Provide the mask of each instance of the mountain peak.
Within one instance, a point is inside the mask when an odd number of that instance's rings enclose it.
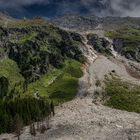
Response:
[[[12,18],[9,14],[9,13],[4,11],[0,11],[0,17],[1,21],[3,19],[12,19]]]

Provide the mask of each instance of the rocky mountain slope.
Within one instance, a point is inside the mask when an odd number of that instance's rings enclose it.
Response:
[[[62,28],[73,30],[82,31],[86,31],[84,32],[95,30],[103,30],[105,31],[105,35],[110,38],[113,39],[113,45],[116,51],[129,59],[139,61],[139,54],[140,56],[139,49],[139,45],[140,39],[139,41],[140,25],[140,18],[124,17],[125,18],[117,17],[107,17],[101,18],[93,16],[87,16],[83,17],[78,15],[67,15],[60,18],[52,20],[52,23]],[[94,49],[98,50],[97,49],[101,51],[108,51],[108,49],[104,50],[104,48],[102,48],[103,50],[100,49],[102,42],[104,43],[103,39],[93,35],[88,36],[89,40],[90,38],[90,43],[96,39],[96,43],[99,45]]]
[[[50,129],[42,134],[38,133],[34,136],[30,135],[30,131],[29,127],[24,128],[23,132],[21,135],[21,139],[27,139],[29,140],[34,139],[38,140],[39,139],[43,140],[47,139],[52,140],[86,140],[84,139],[91,140],[89,139],[96,140],[106,140],[104,139],[113,140],[119,140],[117,139],[125,140],[129,139],[136,140],[140,140],[140,121],[139,123],[140,114],[136,113],[132,113],[124,111],[113,109],[102,105],[102,87],[98,87],[96,83],[97,80],[104,81],[105,75],[109,75],[114,70],[119,77],[123,80],[131,83],[140,84],[138,80],[130,76],[126,70],[124,64],[117,59],[113,60],[114,59],[109,59],[102,55],[97,53],[92,47],[92,46],[87,44],[87,40],[85,40],[85,44],[82,48],[84,54],[87,59],[87,64],[83,65],[84,75],[79,81],[79,91],[76,98],[73,100],[56,107],[56,115],[51,119],[50,124]],[[9,138],[13,140],[18,139],[12,134],[8,135],[6,134],[1,136],[1,138]],[[46,126],[46,120],[42,123]],[[116,83],[115,86],[118,88]],[[121,101],[118,102],[121,103]]]
[[[140,71],[140,66],[138,62],[139,55],[132,52],[132,49],[135,53],[139,45],[139,18],[134,18],[134,21],[130,18],[103,18],[87,17],[71,16],[73,17],[63,17],[53,22],[63,29],[58,28],[47,22],[39,18],[32,20],[21,20],[8,24],[7,28],[1,26],[1,66],[6,69],[1,71],[2,79],[1,86],[4,80],[6,87],[0,86],[4,92],[1,93],[2,97],[2,101],[8,96],[10,99],[12,94],[12,101],[16,96],[20,99],[25,96],[29,97],[30,95],[38,100],[48,98],[56,104],[64,103],[55,108],[55,115],[50,119],[49,128],[48,125],[48,118],[44,119],[32,118],[36,121],[43,120],[40,122],[45,129],[43,132],[38,130],[38,123],[34,123],[36,133],[32,134],[30,130],[30,126],[25,127],[21,132],[20,138],[28,140],[32,139],[69,140],[87,139],[104,140],[104,139],[113,140],[125,140],[129,139],[136,140],[140,140],[140,113],[140,89],[139,75]],[[1,134],[0,139],[11,139],[15,140],[18,138],[13,134]],[[8,82],[16,83],[20,78],[20,84],[16,84],[13,89],[9,90]],[[15,73],[17,79],[15,79],[8,73]],[[126,30],[120,30],[120,28],[128,28],[129,27],[130,31]],[[127,51],[127,56],[125,53],[127,46],[131,51]],[[80,69],[81,67],[83,70],[83,77]],[[119,26],[126,22],[125,26]],[[10,71],[13,65],[14,71]],[[34,116],[39,117],[37,112]],[[23,92],[18,90],[24,88]],[[128,57],[128,54],[135,54]],[[2,72],[6,70],[7,74]],[[21,115],[21,109],[18,113]],[[132,27],[136,27],[132,31]],[[72,31],[76,30],[78,33]],[[116,43],[114,42],[120,40]]]

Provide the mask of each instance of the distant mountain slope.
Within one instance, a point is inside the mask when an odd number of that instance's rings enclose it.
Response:
[[[0,10],[0,20],[13,20],[14,18],[10,16],[7,12],[1,12]]]
[[[86,16],[72,15],[64,15],[66,16],[59,17],[52,20],[51,22],[56,25],[63,28],[76,29],[82,30],[96,28],[94,27],[98,26],[99,23],[101,23],[101,19],[97,17],[94,16],[90,17]]]
[[[8,22],[12,22],[16,20],[17,19],[15,19],[12,17],[6,12],[1,12],[0,10],[0,26],[5,26],[6,27],[8,23]]]
[[[54,18],[56,19],[51,20],[52,23],[62,28],[66,28],[80,30],[89,30],[94,29],[100,24],[102,24],[103,28],[106,29],[114,29],[119,28],[125,26],[129,26],[133,27],[138,28],[140,27],[140,18],[126,17],[123,18],[119,17],[107,17],[101,18],[94,16],[87,16],[71,15],[65,15],[65,16]]]

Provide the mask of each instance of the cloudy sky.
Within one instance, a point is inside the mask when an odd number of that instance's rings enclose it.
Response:
[[[22,16],[30,17],[37,16],[50,17],[48,18],[53,17],[70,13],[84,14],[89,15],[89,14],[93,15],[102,16],[132,16],[139,17],[140,15],[140,0],[0,0],[0,10],[3,11],[8,11],[9,13],[10,14],[17,17],[24,17]]]

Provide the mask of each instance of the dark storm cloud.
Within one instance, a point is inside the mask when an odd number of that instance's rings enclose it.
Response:
[[[12,11],[21,11],[35,15],[37,13],[36,12],[44,16],[48,16],[48,14],[51,14],[51,16],[60,15],[67,13],[71,13],[88,14],[92,14],[100,16],[140,16],[140,0],[0,0],[0,9],[9,9]]]

